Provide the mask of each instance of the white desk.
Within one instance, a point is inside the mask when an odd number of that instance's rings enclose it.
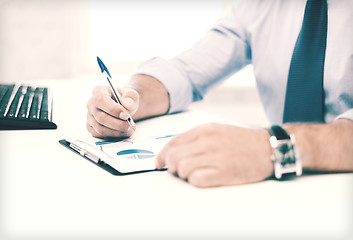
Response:
[[[60,115],[57,130],[24,131],[0,131],[1,148],[0,153],[0,239],[7,239],[221,239],[342,239],[352,234],[353,216],[352,174],[341,174],[304,176],[293,181],[279,182],[272,180],[250,185],[204,189],[196,188],[164,172],[156,172],[125,176],[114,176],[61,146],[57,141],[71,134],[87,134],[84,127],[86,109],[85,105],[91,90],[76,97],[80,89],[81,80],[73,82],[69,81],[55,81],[50,84],[59,92],[60,106],[56,113]]]

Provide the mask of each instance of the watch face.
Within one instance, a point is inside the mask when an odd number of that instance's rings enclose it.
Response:
[[[283,154],[287,153],[289,150],[289,146],[286,144],[281,144],[278,148],[279,151]]]
[[[278,140],[275,137],[275,141],[273,138],[271,145],[274,151],[274,161],[278,162],[283,166],[287,165],[288,164],[293,164],[295,163],[295,159],[293,145],[290,139]]]
[[[281,145],[280,144],[279,149],[280,147],[279,152],[280,150],[283,155],[283,158],[281,163],[283,166],[287,164],[293,164],[295,163],[295,159],[293,146],[290,142],[290,144],[285,143]]]

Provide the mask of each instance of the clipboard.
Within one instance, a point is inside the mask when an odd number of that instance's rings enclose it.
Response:
[[[146,152],[138,153],[136,153],[136,149],[132,147],[119,147],[115,150],[124,155],[113,156],[115,155],[106,152],[99,145],[95,146],[88,142],[80,140],[70,140],[62,139],[58,142],[63,146],[84,158],[97,166],[114,175],[119,176],[158,171],[164,171],[168,168],[156,169],[151,163],[151,161],[155,155],[153,155],[147,150],[142,150]],[[131,163],[131,166],[127,166],[126,162],[127,163],[134,161],[131,157],[132,156],[136,158],[135,163]],[[149,163],[147,165],[142,162],[148,158]],[[120,160],[120,162],[124,162],[126,163],[121,165],[115,163]],[[123,141],[117,141],[115,142],[107,142],[110,143],[120,143]],[[100,142],[101,143],[105,143],[104,141]],[[139,160],[141,164],[138,164]]]

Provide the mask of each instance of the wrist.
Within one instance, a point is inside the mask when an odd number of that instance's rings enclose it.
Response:
[[[287,134],[292,134],[295,136],[296,140],[296,146],[300,154],[301,159],[303,168],[306,169],[315,169],[316,164],[315,161],[316,157],[312,154],[314,153],[313,149],[320,147],[316,144],[316,140],[315,140],[310,132],[318,127],[314,124],[306,124],[294,123],[292,124],[286,124],[283,128],[289,133]]]
[[[165,114],[169,108],[169,96],[167,91],[163,84],[157,79],[151,76],[146,75],[142,74],[136,74],[131,77],[126,86],[131,88],[138,92],[140,99],[138,110],[135,114],[138,119]]]
[[[263,167],[266,177],[270,177],[273,176],[274,172],[274,166],[272,160],[271,162],[272,149],[269,140],[271,136],[267,130],[266,129],[262,129],[261,131],[261,135],[263,150],[261,154],[262,159],[264,159],[264,167]]]
[[[352,157],[353,155],[352,139],[353,133],[353,122],[350,120],[344,119],[340,119],[332,122],[323,124],[307,123],[286,124],[284,127],[289,133],[293,133],[296,137],[298,147],[300,151],[304,168],[309,170],[322,171],[352,171],[353,167]]]

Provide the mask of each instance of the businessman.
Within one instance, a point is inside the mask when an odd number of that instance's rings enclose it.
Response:
[[[259,92],[265,111],[272,125],[265,129],[252,129],[214,123],[201,125],[172,139],[156,157],[156,168],[167,166],[170,173],[183,179],[196,186],[201,187],[245,184],[264,180],[273,175],[278,179],[294,174],[300,177],[302,170],[337,171],[353,171],[353,29],[350,25],[353,21],[353,1],[349,0],[267,1],[242,1],[235,4],[229,15],[220,19],[210,31],[190,49],[171,59],[154,58],[142,64],[124,88],[118,89],[121,93],[123,107],[113,101],[111,92],[107,86],[96,87],[91,98],[87,104],[87,129],[96,138],[130,136],[134,133],[126,121],[131,114],[136,119],[182,111],[186,109],[190,103],[201,100],[210,88],[248,64],[253,65]]]

